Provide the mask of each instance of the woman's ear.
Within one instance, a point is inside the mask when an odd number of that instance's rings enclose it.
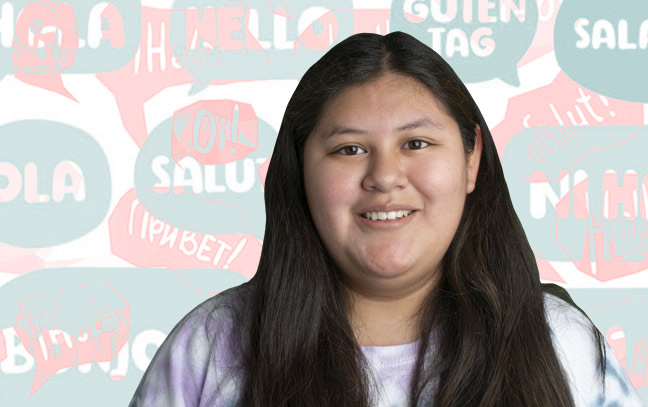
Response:
[[[471,193],[475,188],[476,181],[483,147],[483,141],[481,129],[479,125],[480,124],[476,124],[475,131],[475,141],[474,145],[473,150],[467,157],[467,189],[466,194]]]

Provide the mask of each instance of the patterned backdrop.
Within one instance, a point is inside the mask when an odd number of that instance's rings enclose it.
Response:
[[[516,209],[535,252],[542,281],[563,284],[598,326],[644,400],[648,403],[648,159],[647,108],[648,100],[648,5],[645,1],[565,0],[366,0],[180,0],[174,1],[0,0],[0,406],[126,406],[155,351],[177,321],[194,306],[221,291],[250,279],[256,271],[264,234],[263,183],[285,106],[303,72],[332,46],[353,33],[406,31],[435,49],[454,67],[477,101],[493,133]]]

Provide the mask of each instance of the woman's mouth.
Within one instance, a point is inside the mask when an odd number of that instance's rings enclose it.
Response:
[[[379,212],[366,212],[360,215],[366,219],[382,221],[387,220],[394,220],[406,217],[414,212],[411,210],[397,210],[399,211]]]

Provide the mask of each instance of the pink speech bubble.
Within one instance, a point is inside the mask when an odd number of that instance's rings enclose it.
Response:
[[[38,0],[30,3],[21,11],[16,23],[16,30],[13,43],[13,58],[16,78],[26,83],[58,93],[75,101],[77,101],[64,86],[60,74],[73,63],[78,46],[78,29],[72,6],[65,3],[60,3],[49,0]]]
[[[81,287],[63,290],[22,300],[14,328],[24,348],[36,360],[36,370],[31,392],[31,396],[50,378],[59,370],[93,362],[108,362],[115,358],[128,339],[129,323],[129,304],[107,283]]]
[[[248,280],[255,274],[261,254],[261,242],[255,237],[240,233],[224,235],[212,235],[188,231],[155,218],[139,203],[135,190],[131,189],[119,201],[109,219],[110,240],[112,253],[139,267],[160,267],[185,269],[190,268],[204,269],[208,268],[232,270],[242,275]]]
[[[205,165],[215,165],[228,163],[247,156],[258,148],[258,121],[255,113],[251,105],[231,100],[200,101],[175,112],[173,118],[171,141],[171,155],[173,160],[177,162],[189,154],[199,162]]]
[[[590,125],[626,125],[630,123],[643,123],[644,115],[642,104],[623,101],[604,97],[582,87],[570,79],[562,70],[551,84],[514,97],[509,100],[504,120],[492,129],[496,144],[501,157],[508,143],[513,136],[525,128],[532,127]]]

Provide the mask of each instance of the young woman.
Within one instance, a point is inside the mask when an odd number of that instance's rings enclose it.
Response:
[[[436,52],[404,33],[385,35],[357,34],[335,46],[303,76],[287,107],[265,182],[266,230],[258,272],[250,282],[223,293],[198,306],[176,326],[151,362],[130,406],[612,406],[642,406],[640,399],[593,324],[558,286],[541,286],[533,254],[512,205],[492,137],[474,100],[448,64]]]

